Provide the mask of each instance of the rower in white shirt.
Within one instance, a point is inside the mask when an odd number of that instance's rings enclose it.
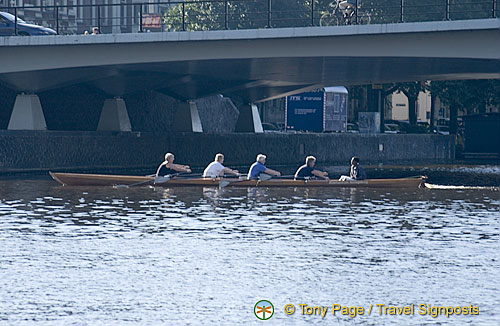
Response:
[[[240,173],[236,170],[231,169],[224,166],[223,167],[224,155],[220,153],[215,155],[215,160],[208,165],[205,169],[202,176],[205,178],[215,178],[224,176],[225,173],[228,173],[240,176]]]

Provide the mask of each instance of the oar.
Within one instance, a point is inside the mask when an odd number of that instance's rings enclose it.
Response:
[[[248,179],[244,178],[246,179],[240,180],[231,181],[223,180],[219,181],[219,187],[222,188],[223,188],[229,185],[230,184],[234,184],[236,183],[248,181]],[[265,181],[269,180],[274,176],[267,174],[263,173],[259,176],[259,180],[257,181]]]
[[[121,184],[119,185],[115,185],[112,187],[117,188],[127,188],[136,186],[148,183],[153,181],[156,179],[152,178],[154,179],[148,179],[148,180],[135,183],[128,185]]]
[[[177,176],[184,173],[177,173],[173,174],[164,176],[159,176],[148,180],[135,183],[128,185],[116,185],[113,187],[118,188],[127,188],[142,185],[154,181],[155,184],[158,184],[163,183],[168,181],[173,177]],[[149,176],[153,176],[155,175],[151,175]]]
[[[174,177],[178,176],[180,174],[178,173],[176,174],[169,175],[163,176],[159,176],[154,178],[154,185],[159,184],[167,182]]]
[[[164,183],[172,179],[172,178],[179,179],[183,180],[193,178],[191,177],[196,177],[201,175],[200,173],[196,174],[193,174],[185,172],[179,172],[181,173],[170,174],[172,175],[161,176],[155,177],[154,182],[155,185],[158,184]]]
[[[283,175],[281,176],[272,176],[273,178],[278,179],[290,179],[295,177],[295,175]]]
[[[178,179],[187,179],[198,178],[202,176],[202,174],[200,173],[194,173],[196,174],[183,172],[181,173],[179,173],[171,176],[175,176],[177,180]],[[158,177],[161,178],[157,180],[161,181],[158,183],[161,183],[162,177]]]

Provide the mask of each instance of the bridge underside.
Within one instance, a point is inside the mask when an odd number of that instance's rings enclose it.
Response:
[[[402,81],[500,78],[500,60],[482,59],[417,58],[407,58],[387,57],[383,58],[363,57],[309,57],[307,58],[273,58],[206,60],[124,65],[112,65],[95,67],[59,69],[0,74],[0,82],[17,91],[38,92],[84,83],[101,89],[112,96],[122,96],[128,93],[144,90],[156,90],[182,100],[194,99],[214,94],[222,94],[246,102],[256,102],[323,85],[350,85]]]
[[[144,90],[155,90],[181,100],[195,99],[214,94],[222,94],[247,103],[260,101],[315,87],[337,85],[348,85],[425,80],[475,79],[500,78],[500,19],[402,24],[250,30],[99,35],[95,36],[9,37],[0,39],[0,83],[18,92],[40,92],[80,84],[86,84],[100,89],[111,96],[122,96],[128,93]]]

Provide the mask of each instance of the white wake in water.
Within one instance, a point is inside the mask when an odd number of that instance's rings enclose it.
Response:
[[[500,188],[491,186],[468,186],[448,185],[440,185],[425,183],[425,188],[429,189],[450,190],[500,190]]]

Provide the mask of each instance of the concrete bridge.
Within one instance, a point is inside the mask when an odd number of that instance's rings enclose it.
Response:
[[[141,90],[155,90],[180,100],[187,101],[214,94],[223,94],[244,103],[254,103],[326,85],[347,85],[425,80],[500,78],[500,19],[479,20],[370,25],[219,31],[154,33],[35,37],[0,37],[0,83],[13,90],[30,94],[18,96],[12,117],[31,115],[34,122],[27,126],[25,122],[9,125],[9,129],[44,129],[44,123],[35,123],[44,117],[35,93],[77,84],[84,84],[99,88],[114,99],[104,104],[101,128],[128,130],[125,103],[119,98],[130,92]],[[199,131],[195,106],[186,102],[183,118],[191,118],[190,130]],[[256,108],[248,105],[241,112],[247,112],[245,119],[252,121],[254,126],[242,129],[255,132]]]

